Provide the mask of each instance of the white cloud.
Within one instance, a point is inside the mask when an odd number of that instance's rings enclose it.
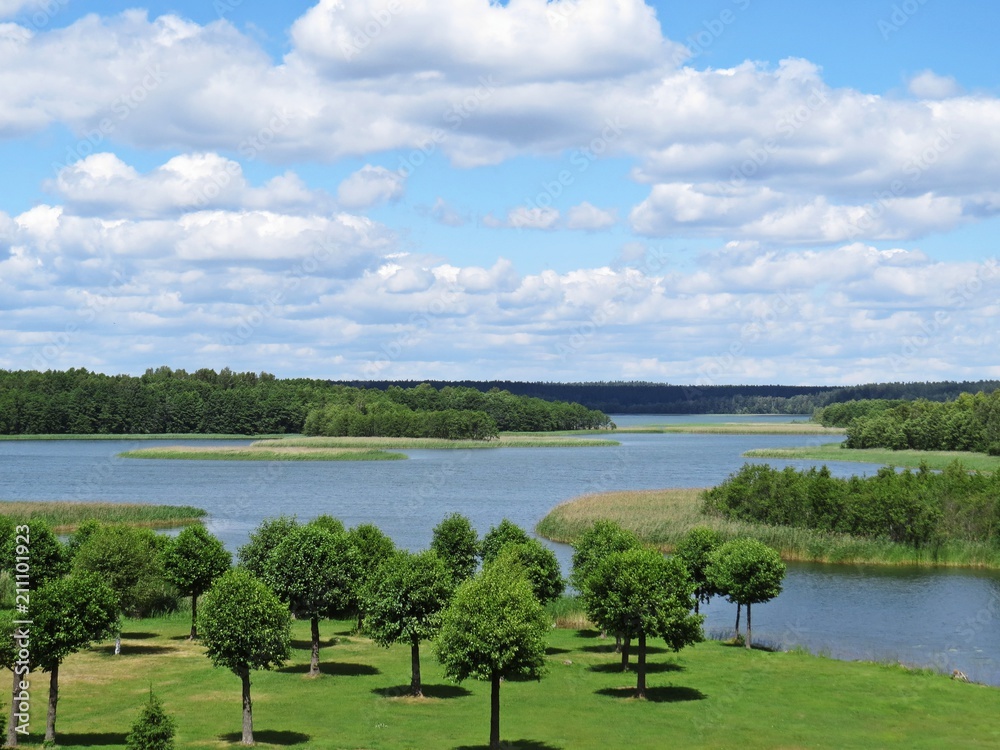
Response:
[[[908,88],[911,94],[922,99],[943,99],[956,96],[961,93],[961,88],[955,78],[948,76],[941,76],[930,70],[924,70],[911,78],[908,83]]]
[[[558,210],[551,208],[544,208],[519,206],[511,210],[508,214],[506,222],[507,227],[518,229],[528,229],[551,230],[555,228],[560,218],[560,214]]]
[[[352,174],[341,183],[338,189],[338,199],[345,207],[355,209],[364,209],[399,199],[404,195],[406,179],[404,175],[379,166],[366,165]]]
[[[467,218],[460,213],[441,197],[437,197],[434,204],[426,213],[437,222],[445,226],[458,227],[467,224]]]
[[[600,209],[586,201],[576,206],[571,207],[567,212],[566,221],[566,228],[574,230],[599,230],[613,226],[617,221],[616,211]]]

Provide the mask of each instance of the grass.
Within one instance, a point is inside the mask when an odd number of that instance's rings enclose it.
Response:
[[[773,526],[731,520],[704,513],[702,509],[702,489],[668,489],[664,490],[625,491],[586,495],[558,506],[548,513],[536,526],[537,533],[553,541],[572,543],[598,519],[612,520],[633,531],[645,542],[669,553],[691,528],[702,526],[716,529],[726,540],[740,537],[755,538],[777,549],[784,560],[830,563],[1000,568],[1000,549],[989,544],[968,542],[950,542],[937,548],[918,549],[902,544],[782,526]]]
[[[839,428],[828,428],[816,423],[767,423],[734,422],[730,423],[682,423],[676,424],[639,426],[618,428],[612,432],[623,433],[660,434],[671,433],[753,435],[758,434],[783,435],[842,435],[846,430]]]
[[[366,461],[407,459],[404,454],[372,449],[304,447],[277,446],[272,449],[255,444],[249,447],[218,448],[195,446],[179,446],[139,449],[120,453],[120,457],[138,459],[200,460],[246,461]]]
[[[70,533],[86,520],[95,520],[101,522],[153,528],[172,528],[199,523],[208,514],[205,510],[190,506],[157,505],[145,504],[98,502],[63,502],[1,501],[0,514],[22,522],[43,521],[58,533]]]
[[[749,651],[709,640],[673,655],[656,640],[650,642],[648,701],[632,700],[635,675],[615,671],[614,639],[601,639],[594,630],[553,629],[548,637],[547,674],[541,681],[507,681],[501,689],[501,735],[508,747],[526,750],[578,750],[686,748],[930,748],[993,748],[1000,744],[1000,689],[952,681],[941,675],[884,664],[839,662],[801,652]],[[408,647],[379,648],[350,632],[350,622],[322,622],[321,677],[306,678],[308,622],[295,622],[292,662],[279,671],[253,673],[252,690],[256,747],[309,750],[484,749],[489,731],[489,685],[471,680],[458,686],[444,679],[430,644],[421,646],[425,699],[403,697],[410,677]],[[241,716],[239,679],[227,670],[213,668],[200,643],[187,641],[188,616],[126,622],[121,656],[112,656],[110,643],[69,657],[61,667],[57,738],[59,747],[124,749],[126,733],[152,688],[177,724],[176,747],[194,750],[238,747]],[[32,682],[32,736],[26,745],[40,746],[48,676],[38,674]]]
[[[0,441],[75,440],[199,440],[220,440],[277,437],[283,437],[279,435],[270,436],[260,435],[188,433],[142,434],[101,434],[32,434],[0,435]]]
[[[967,469],[992,472],[1000,469],[1000,457],[991,456],[981,453],[950,451],[928,451],[876,449],[849,449],[841,447],[841,443],[831,443],[818,446],[772,449],[754,449],[744,453],[744,457],[761,458],[775,458],[793,460],[848,461],[917,468],[925,461],[931,469],[943,469],[956,460],[960,461]]]
[[[559,434],[535,433],[501,433],[500,438],[495,440],[455,440],[428,438],[382,437],[302,437],[261,440],[253,443],[252,447],[311,447],[334,448],[408,449],[486,449],[516,447],[588,447],[621,445],[618,441],[606,439],[585,439]]]

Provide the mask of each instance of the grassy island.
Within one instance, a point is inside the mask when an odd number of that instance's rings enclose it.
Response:
[[[103,523],[153,528],[175,528],[201,522],[207,514],[205,510],[190,506],[159,505],[132,503],[40,501],[1,501],[0,506],[0,515],[7,516],[17,523],[46,522],[56,533],[70,533],[85,521],[94,520]]]
[[[404,454],[365,448],[343,447],[332,448],[324,447],[301,447],[275,444],[274,447],[256,444],[244,447],[224,447],[172,446],[160,448],[145,448],[120,453],[119,457],[137,459],[200,460],[235,461],[360,461],[399,460],[407,458]]]
[[[842,461],[869,463],[908,468],[918,468],[924,462],[932,469],[943,469],[958,459],[968,470],[989,471],[1000,469],[1000,457],[980,453],[960,451],[894,450],[883,448],[854,449],[842,447],[842,443],[831,443],[818,446],[786,448],[756,449],[745,452],[744,457],[785,459],[789,460]]]

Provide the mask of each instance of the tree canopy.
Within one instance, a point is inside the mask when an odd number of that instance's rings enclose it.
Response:
[[[748,538],[740,538],[722,544],[711,554],[708,575],[718,591],[732,602],[747,607],[747,634],[745,640],[746,647],[751,649],[751,605],[769,601],[781,593],[786,567],[776,550],[757,540]]]
[[[446,517],[433,529],[431,547],[443,561],[450,573],[456,586],[473,575],[478,567],[480,548],[478,535],[468,518],[458,513],[453,513]]]
[[[166,578],[183,594],[191,597],[192,623],[190,638],[197,638],[197,599],[209,589],[213,581],[231,568],[231,555],[225,549],[221,542],[198,523],[184,528],[178,536],[169,541],[163,554],[163,561]]]

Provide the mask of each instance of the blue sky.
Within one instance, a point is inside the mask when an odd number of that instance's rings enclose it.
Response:
[[[317,4],[227,0],[147,3],[0,0],[0,366],[7,369],[87,369],[140,373],[148,367],[223,367],[332,378],[452,378],[814,384],[1000,377],[997,350],[1000,110],[994,30],[1000,25],[1000,6],[984,3],[739,0],[681,3],[628,0],[520,0],[491,5],[487,0],[326,0]]]

